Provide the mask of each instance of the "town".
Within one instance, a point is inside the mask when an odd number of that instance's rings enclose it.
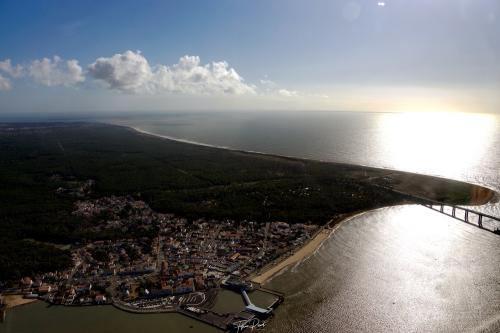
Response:
[[[273,261],[291,254],[322,228],[312,224],[290,224],[283,222],[260,223],[251,221],[188,219],[155,212],[143,201],[127,196],[111,196],[75,201],[73,214],[89,222],[89,229],[93,234],[114,235],[114,238],[88,241],[71,245],[73,267],[67,270],[48,273],[32,277],[24,277],[20,282],[20,287],[26,298],[38,298],[54,304],[70,306],[113,304],[122,310],[141,313],[148,312],[180,312],[205,321],[224,329],[230,328],[233,322],[252,322],[271,313],[271,308],[263,309],[253,305],[245,292],[260,287],[250,282],[252,275]],[[246,304],[246,314],[214,315],[210,310],[221,287],[241,292]],[[119,238],[115,236],[125,234],[130,230],[134,230],[135,238]],[[273,292],[277,297],[274,307],[283,300],[279,293]]]

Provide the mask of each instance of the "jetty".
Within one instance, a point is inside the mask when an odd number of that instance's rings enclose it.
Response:
[[[241,289],[241,294],[244,300],[246,305],[245,309],[249,312],[256,314],[258,316],[263,316],[267,317],[268,316],[272,313],[272,309],[270,308],[263,308],[259,307],[252,303],[252,302],[248,296],[248,295],[244,289]]]

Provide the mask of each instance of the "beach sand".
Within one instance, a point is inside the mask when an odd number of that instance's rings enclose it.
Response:
[[[10,308],[27,304],[32,303],[37,301],[37,299],[29,299],[23,298],[23,295],[4,295],[3,298],[4,303],[7,305],[7,308]]]
[[[407,172],[338,163],[328,162],[333,167],[346,173],[346,178],[384,189],[405,195],[405,199],[399,203],[414,203],[416,198],[431,200],[458,205],[480,205],[499,200],[499,196],[492,190],[481,186],[453,180]],[[251,275],[249,279],[256,283],[263,284],[282,270],[303,260],[315,253],[324,241],[343,223],[361,213],[357,212],[329,222],[328,227],[324,227],[317,233],[304,245],[296,250],[290,255],[286,255],[268,264],[257,273]],[[234,153],[241,154],[248,154],[262,158],[292,161],[299,163],[311,162],[311,160],[256,152],[228,149]],[[128,127],[132,130],[143,135],[156,137],[186,143],[222,149],[229,148],[195,142],[152,133],[135,127]],[[406,196],[414,197],[408,201]],[[315,161],[315,163],[325,163],[327,162]]]
[[[261,284],[265,284],[274,276],[284,269],[288,267],[304,260],[315,253],[321,246],[325,240],[327,240],[341,225],[351,219],[365,213],[350,214],[336,222],[332,221],[315,234],[307,243],[295,251],[292,255],[282,258],[282,260],[278,259],[276,263],[271,263],[266,266],[258,273],[254,276],[250,277],[250,281]],[[329,227],[327,226],[335,223],[333,227]]]

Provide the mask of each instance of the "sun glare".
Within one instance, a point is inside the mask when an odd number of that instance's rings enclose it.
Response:
[[[480,162],[492,141],[493,131],[496,125],[496,119],[493,115],[483,114],[439,112],[411,112],[394,115],[383,115],[379,118],[380,134],[380,148],[384,158],[395,169],[424,172],[428,170],[429,174],[447,175],[456,178],[462,175]]]

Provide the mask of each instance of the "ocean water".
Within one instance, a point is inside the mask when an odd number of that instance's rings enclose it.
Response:
[[[368,212],[343,223],[315,254],[272,279],[268,285],[285,293],[286,299],[264,331],[269,333],[384,332],[500,332],[500,236],[460,222],[420,206],[406,205],[380,209]],[[186,141],[238,149],[329,161],[342,162],[407,171],[456,179],[478,184],[500,191],[500,118],[490,114],[410,113],[282,112],[218,112],[145,114],[138,112],[131,116],[102,116],[89,119],[134,127],[149,132]],[[67,332],[68,326],[44,326],[44,320],[57,322],[59,310],[29,307],[16,309],[14,319],[30,332]],[[91,321],[93,332],[108,332],[110,323],[128,321],[128,315],[111,311],[105,320],[90,311],[75,314],[72,320],[76,323]],[[205,332],[204,328],[167,317],[137,320],[140,326],[152,328],[170,327],[179,321],[179,331]],[[500,217],[500,203],[491,203],[474,208]],[[18,332],[17,327],[1,324],[0,332]]]
[[[268,286],[285,292],[286,300],[266,328],[267,332],[500,332],[500,237],[419,206],[408,205],[381,209],[366,213],[343,224],[338,230],[313,256],[271,280]],[[409,113],[323,113],[319,112],[221,113],[182,113],[108,119],[114,123],[131,126],[149,132],[186,141],[238,149],[329,161],[344,162],[445,177],[475,183],[500,191],[500,122],[497,116],[489,114]],[[500,216],[500,204],[492,203],[474,209]]]
[[[191,142],[207,144],[222,147],[335,162],[341,162],[406,171],[460,180],[482,185],[500,191],[500,118],[492,114],[442,113],[373,113],[351,112],[228,112],[170,113],[151,115],[140,115],[105,118],[100,120],[134,127],[152,133]],[[488,205],[479,209],[500,217],[499,205]]]

